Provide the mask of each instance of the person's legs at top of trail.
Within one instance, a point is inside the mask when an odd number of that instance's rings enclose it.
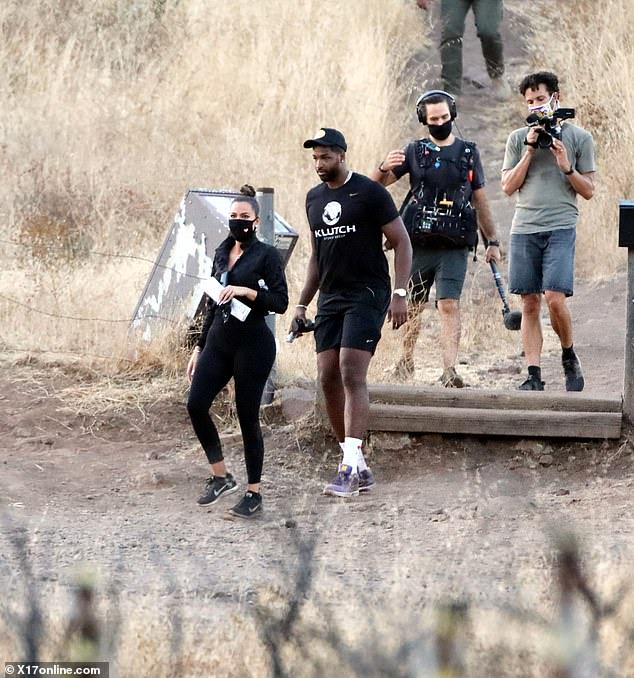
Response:
[[[495,89],[497,84],[505,84],[503,77],[504,72],[503,43],[500,29],[503,15],[502,0],[441,0],[441,36],[440,51],[442,67],[441,74],[444,89],[455,95],[460,94],[462,90],[463,64],[462,47],[466,16],[470,8],[473,9],[478,36],[480,40],[487,71]]]

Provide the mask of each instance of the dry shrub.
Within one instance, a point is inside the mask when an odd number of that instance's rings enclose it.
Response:
[[[47,309],[50,291],[29,283],[19,292],[12,281],[32,274],[21,269],[20,262],[73,262],[55,289],[54,309],[64,309],[64,315],[82,317],[87,300],[77,300],[76,290],[86,285],[87,267],[107,290],[117,289],[99,304],[100,317],[120,318],[130,315],[145,280],[137,265],[125,259],[103,268],[98,259],[85,259],[79,267],[73,258],[91,246],[101,252],[143,254],[153,259],[180,198],[189,186],[234,187],[245,182],[276,187],[276,208],[301,232],[300,242],[288,270],[292,298],[299,293],[308,253],[303,203],[306,189],[317,181],[302,141],[322,125],[340,126],[349,138],[351,166],[366,172],[411,115],[399,106],[398,77],[421,40],[420,11],[412,4],[357,0],[347,3],[310,0],[298,8],[286,2],[256,3],[240,0],[210,5],[199,0],[107,0],[95,6],[82,0],[67,0],[38,6],[10,1],[0,7],[0,55],[6,66],[1,75],[3,133],[0,192],[0,239],[18,244],[6,250],[1,291],[18,303],[2,302],[6,343],[18,348],[33,328],[20,303],[39,310],[43,305],[31,303],[37,293]],[[39,315],[39,347],[43,350],[106,354],[111,347],[89,322],[82,329],[73,321],[55,323]],[[122,331],[113,332],[121,344]]]
[[[0,159],[0,237],[5,243],[0,278],[2,341],[9,348],[27,348],[34,335],[39,350],[112,357],[114,363],[127,351],[124,325],[106,325],[68,318],[99,317],[118,321],[130,315],[151,267],[124,258],[108,262],[89,256],[89,250],[154,258],[179,199],[189,186],[235,187],[245,182],[276,187],[276,207],[301,234],[288,270],[292,301],[296,299],[304,277],[309,245],[303,205],[306,190],[317,181],[302,141],[322,124],[340,127],[348,137],[350,166],[365,173],[375,165],[379,154],[401,140],[411,121],[411,92],[426,66],[411,61],[426,39],[423,15],[412,3],[355,0],[348,2],[306,0],[299,11],[293,3],[238,0],[210,5],[199,0],[107,0],[95,6],[82,0],[35,5],[8,1],[0,7],[0,56],[6,67],[0,75],[2,136]],[[578,106],[578,120],[596,135],[600,172],[595,199],[583,205],[577,254],[581,271],[606,276],[624,263],[624,253],[616,251],[616,200],[632,196],[632,179],[621,167],[634,148],[631,39],[628,32],[634,10],[626,0],[615,0],[596,14],[593,2],[579,2],[575,12],[554,12],[548,3],[514,4],[513,12],[525,11],[535,66],[559,71],[566,103]],[[280,374],[312,375],[315,367],[295,348],[280,351]],[[463,347],[488,330],[464,303],[466,324]],[[399,349],[398,340],[382,345],[376,360],[386,363]],[[43,266],[66,262],[71,264],[55,275]],[[283,344],[288,320],[278,322],[278,338]],[[56,321],[39,310],[69,316]],[[599,83],[595,94],[587,83]]]

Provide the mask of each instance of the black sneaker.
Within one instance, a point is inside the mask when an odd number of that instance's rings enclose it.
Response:
[[[573,358],[567,359],[562,359],[562,363],[565,375],[566,391],[583,391],[585,383],[579,360],[575,355]]]
[[[232,515],[247,519],[252,519],[262,512],[262,499],[261,494],[250,491],[247,491],[243,498],[234,506],[227,511]]]
[[[544,391],[544,387],[545,383],[533,375],[529,375],[529,377],[519,386],[519,390],[530,391]]]
[[[226,477],[212,476],[207,479],[204,492],[197,501],[198,505],[205,506],[215,503],[222,495],[229,494],[237,491],[238,487],[236,482],[231,474],[227,473]]]

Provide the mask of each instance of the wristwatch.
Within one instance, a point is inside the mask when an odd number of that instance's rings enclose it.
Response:
[[[499,247],[500,244],[498,239],[492,239],[487,241],[487,247],[491,247],[491,246],[495,247]]]
[[[402,298],[404,298],[408,295],[406,289],[402,288],[397,288],[393,290],[393,295],[396,295]]]

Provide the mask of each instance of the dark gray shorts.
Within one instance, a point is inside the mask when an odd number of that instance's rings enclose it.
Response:
[[[414,246],[413,251],[412,272],[409,285],[410,289],[410,298],[413,303],[423,303],[428,301],[431,287],[435,283],[437,300],[446,299],[460,299],[466,274],[469,252],[468,248],[455,249],[427,248]]]
[[[572,296],[573,292],[576,228],[567,228],[531,234],[511,234],[509,265],[509,291],[515,294],[530,294],[541,293],[547,290],[561,292],[568,296]]]
[[[374,353],[379,340],[391,298],[391,291],[388,286],[384,289],[366,287],[359,290],[330,294],[320,293],[318,302],[314,333],[317,353],[332,349],[345,348],[354,348]]]

